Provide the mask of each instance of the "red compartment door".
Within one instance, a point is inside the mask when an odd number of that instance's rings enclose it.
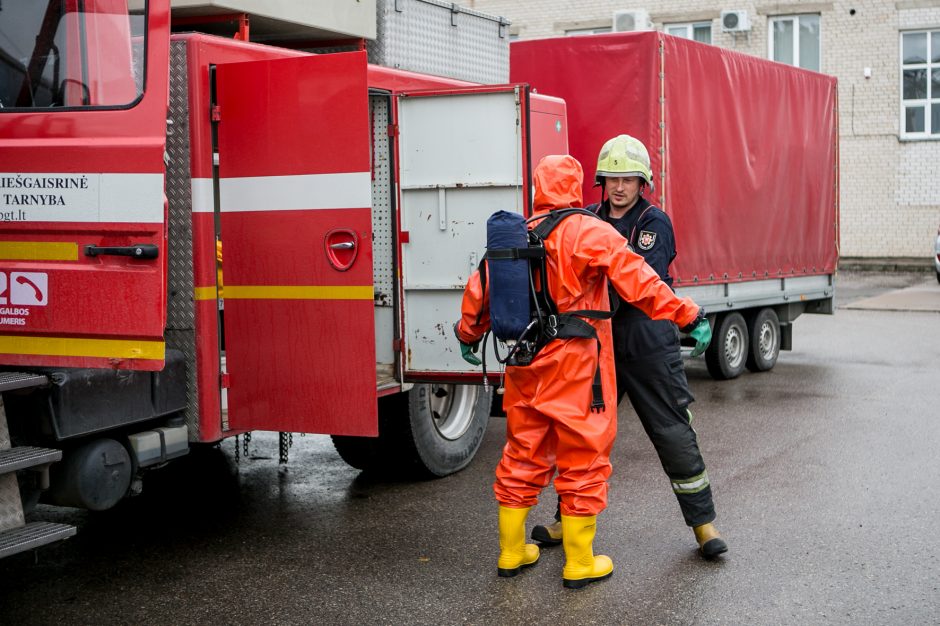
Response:
[[[365,52],[220,65],[217,70],[222,263],[229,431],[258,430],[356,435],[377,435],[377,416],[371,215],[370,132]]]

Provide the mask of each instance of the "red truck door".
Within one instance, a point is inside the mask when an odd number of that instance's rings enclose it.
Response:
[[[529,100],[525,86],[505,85],[410,93],[399,97],[398,105],[400,169],[404,362],[405,375],[412,381],[445,377],[473,382],[482,380],[482,370],[463,361],[451,326],[459,318],[461,293],[471,273],[477,268],[486,246],[486,220],[498,209],[526,214],[530,211],[529,120]],[[491,340],[486,353],[491,372],[498,368]]]
[[[156,370],[163,369],[166,310],[166,216],[164,187],[164,156],[168,85],[169,6],[166,0],[129,4],[149,7],[149,14],[130,8],[125,0],[66,1],[38,0],[3,4],[0,20],[0,193],[0,366],[87,367]]]
[[[221,227],[226,366],[229,375],[228,410],[229,430],[260,430],[357,435],[377,435],[377,415],[372,263],[370,141],[365,53],[358,52],[220,65],[217,69]]]

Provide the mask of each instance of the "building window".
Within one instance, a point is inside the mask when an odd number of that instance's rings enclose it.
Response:
[[[596,28],[586,28],[565,30],[565,36],[580,36],[598,34],[613,32],[611,27],[598,27]]]
[[[940,136],[940,30],[919,32],[906,32],[901,34],[901,56],[902,84],[901,95],[902,135],[919,137]]]
[[[820,71],[820,16],[813,14],[796,15],[770,18],[769,55],[773,60],[811,70]]]
[[[697,23],[666,24],[664,28],[667,34],[697,41],[708,44],[712,44],[712,27],[711,22],[699,22]]]

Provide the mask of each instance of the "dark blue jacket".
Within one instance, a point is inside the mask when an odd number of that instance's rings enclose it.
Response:
[[[610,218],[608,201],[591,205],[587,209],[597,213],[601,218],[610,223],[626,238],[635,252],[643,257],[666,284],[672,287],[673,279],[669,273],[669,266],[676,256],[675,238],[671,220],[661,209],[650,204],[644,197],[640,196],[636,204],[619,221]],[[621,301],[618,310],[613,319],[613,328],[615,352],[618,362],[661,358],[667,355],[673,355],[679,351],[678,333],[674,324],[668,320],[654,321],[628,303]]]

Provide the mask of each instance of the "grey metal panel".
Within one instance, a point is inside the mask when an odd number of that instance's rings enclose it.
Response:
[[[370,96],[370,110],[373,132],[372,159],[373,176],[372,187],[373,273],[375,306],[374,316],[375,320],[376,360],[378,364],[394,364],[395,358],[393,347],[394,336],[395,266],[394,231],[396,224],[392,208],[393,186],[391,172],[390,138],[388,134],[390,97],[386,96]]]
[[[509,77],[509,53],[508,20],[456,6],[455,3],[432,0],[377,0],[377,39],[366,43],[370,61],[380,65],[481,83],[506,83]]]
[[[675,289],[678,295],[691,298],[708,312],[713,313],[818,300],[833,298],[834,289],[831,274],[817,276],[803,276],[697,286],[686,286]]]
[[[0,532],[24,525],[25,522],[18,481],[15,472],[10,474],[0,475]],[[0,449],[9,450],[11,446],[11,441],[8,429],[6,414],[2,399],[0,397]]]
[[[458,317],[462,290],[485,250],[487,218],[498,209],[522,213],[524,198],[520,128],[517,123],[520,113],[514,90],[496,93],[403,98],[399,100],[401,213],[402,230],[409,232],[409,243],[402,246],[402,277],[404,293],[404,370],[414,372],[430,371],[480,373],[461,359],[451,326]],[[489,363],[496,363],[490,347]]]
[[[187,58],[186,42],[172,42],[170,54],[170,100],[167,137],[167,173],[166,190],[169,202],[168,247],[168,301],[166,341],[167,348],[180,350],[185,356],[187,376],[187,398],[186,419],[191,439],[197,438],[198,420],[198,391],[196,379],[195,318],[193,264],[192,199]]]
[[[389,123],[388,110],[389,98],[385,96],[371,96],[370,101],[370,112],[372,117],[373,137],[372,162],[373,171],[372,192],[373,264],[375,298],[376,306],[394,306],[394,265],[393,230],[395,226],[392,211],[392,188],[390,142],[387,130]]]

